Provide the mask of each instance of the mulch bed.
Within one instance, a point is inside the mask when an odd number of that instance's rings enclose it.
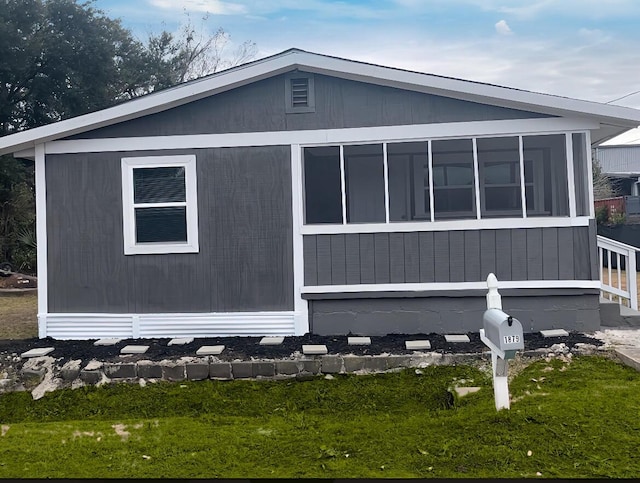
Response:
[[[412,354],[413,350],[406,350],[404,341],[428,339],[431,343],[431,351],[444,354],[449,353],[479,353],[489,350],[481,341],[478,333],[468,333],[470,343],[447,343],[443,335],[437,334],[426,334],[371,336],[371,346],[348,346],[347,336],[322,336],[310,334],[296,337],[286,337],[284,343],[278,346],[259,346],[260,337],[231,337],[197,338],[190,344],[168,346],[169,338],[145,339],[126,339],[119,342],[114,346],[93,346],[94,340],[56,340],[52,339],[0,340],[0,360],[6,360],[18,357],[27,350],[38,347],[55,347],[51,356],[64,361],[78,359],[85,361],[93,359],[105,362],[125,362],[123,361],[178,359],[182,357],[195,357],[197,348],[207,345],[224,345],[226,350],[218,357],[223,360],[282,359],[290,358],[295,352],[301,352],[303,344],[325,344],[330,354],[377,355],[386,353],[395,355]],[[554,344],[563,343],[570,348],[579,343],[601,346],[603,342],[582,333],[575,332],[566,337],[543,338],[539,333],[525,334],[525,350],[532,350],[550,347]],[[150,345],[148,351],[143,355],[120,356],[120,349],[126,345]]]

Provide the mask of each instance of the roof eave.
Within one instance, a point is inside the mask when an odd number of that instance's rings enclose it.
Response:
[[[595,137],[594,143],[599,143],[640,125],[640,111],[635,109],[561,97],[481,83],[414,72],[290,49],[282,53],[168,89],[148,95],[102,110],[0,138],[0,154],[20,151],[32,148],[36,145],[166,110],[297,68],[306,71],[360,81],[515,109],[528,110],[556,116],[591,118],[608,127]]]

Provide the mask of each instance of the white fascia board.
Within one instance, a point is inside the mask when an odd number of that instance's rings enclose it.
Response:
[[[316,72],[363,81],[368,78],[370,83],[381,84],[428,93],[521,109],[528,109],[539,111],[541,107],[557,113],[570,112],[614,120],[622,125],[638,126],[640,122],[640,110],[624,107],[528,91],[488,84],[410,71],[307,53],[300,53],[300,65],[310,67]]]
[[[525,91],[509,88],[403,70],[294,50],[235,68],[207,77],[135,99],[110,108],[0,138],[0,154],[31,148],[36,144],[121,122],[168,109],[297,68],[303,70],[356,80],[456,98],[520,109],[554,113],[558,115],[582,115],[618,126],[630,128],[640,126],[640,110]]]

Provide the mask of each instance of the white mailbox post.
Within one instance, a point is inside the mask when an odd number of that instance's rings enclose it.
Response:
[[[491,349],[493,379],[495,403],[497,410],[510,408],[508,384],[508,360],[514,358],[517,351],[524,349],[524,340],[522,326],[520,322],[502,311],[501,297],[498,291],[498,281],[494,274],[490,273],[487,279],[488,290],[487,297],[487,309],[483,316],[483,327],[480,331],[480,337],[483,343]]]

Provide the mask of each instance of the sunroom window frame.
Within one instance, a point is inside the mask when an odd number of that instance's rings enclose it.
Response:
[[[516,133],[503,133],[471,135],[465,134],[460,135],[401,138],[390,138],[366,141],[343,141],[323,143],[299,144],[301,162],[304,163],[304,148],[327,146],[337,146],[340,150],[343,214],[342,223],[320,223],[306,224],[306,207],[303,211],[302,224],[302,234],[345,233],[363,233],[405,231],[438,231],[452,229],[487,229],[507,227],[560,226],[572,226],[579,220],[593,218],[592,212],[589,216],[576,216],[575,182],[573,168],[573,152],[566,149],[567,187],[569,209],[567,215],[528,216],[526,207],[525,158],[523,147],[523,138],[530,136],[563,135],[568,149],[571,145],[569,139],[574,134],[586,134],[586,145],[590,142],[588,129],[569,129],[554,131],[524,131]],[[505,137],[517,137],[519,154],[521,211],[517,216],[491,217],[481,217],[481,203],[476,204],[477,213],[473,218],[446,220],[436,220],[434,201],[432,141],[456,139],[472,139],[474,147],[474,188],[476,197],[481,197],[476,140],[484,138],[502,138]],[[415,142],[427,142],[427,153],[429,172],[430,219],[423,220],[391,221],[386,208],[389,203],[388,145],[395,143],[412,143]],[[344,145],[382,144],[383,152],[386,222],[372,223],[347,223],[345,210],[347,193],[344,184],[344,159],[343,155]],[[303,183],[301,195],[303,208],[306,202]],[[302,177],[304,181],[304,166],[301,166]]]
[[[126,157],[121,158],[123,213],[123,231],[124,255],[188,253],[199,253],[198,227],[196,155],[162,155],[160,156]],[[134,196],[134,170],[147,168],[184,168],[185,174],[185,201],[144,203],[135,203]],[[136,235],[136,208],[169,208],[172,207],[185,207],[186,213],[186,241],[148,242],[137,242]]]

